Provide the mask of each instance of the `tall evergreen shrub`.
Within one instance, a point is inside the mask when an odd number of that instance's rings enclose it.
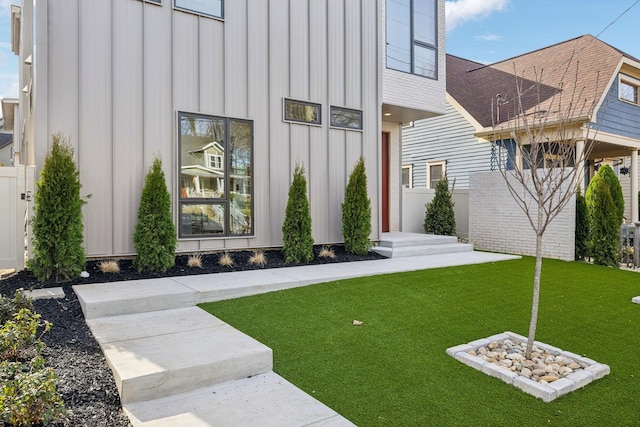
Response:
[[[597,173],[593,178],[590,183],[585,194],[588,205],[590,202],[590,198],[592,198],[591,188],[595,188],[592,185],[594,181],[604,180],[608,187],[614,204],[614,210],[616,214],[618,225],[623,224],[624,212],[624,198],[619,179],[618,179],[610,165],[604,164],[599,168]]]
[[[585,198],[582,194],[579,188],[576,194],[576,206],[575,229],[575,260],[584,260],[588,257],[589,235],[589,223],[588,212]]]
[[[307,184],[305,176],[305,171],[303,166],[296,164],[292,183],[288,193],[288,200],[285,215],[285,220],[282,228],[283,236],[283,251],[286,263],[292,263],[309,262],[314,258],[313,247],[314,242],[312,235],[310,209],[307,194]]]
[[[425,232],[429,234],[444,235],[455,235],[456,228],[454,208],[454,204],[452,200],[452,193],[449,189],[448,179],[445,175],[442,179],[437,182],[434,197],[430,202],[425,205],[426,209],[425,215],[424,228]]]
[[[167,188],[161,159],[156,158],[146,176],[138,212],[138,219],[133,237],[137,254],[133,265],[140,271],[151,271],[162,272],[173,266],[175,262],[176,234],[171,215],[171,199]]]
[[[360,157],[351,174],[345,192],[345,199],[342,205],[342,231],[346,252],[362,255],[366,255],[371,247],[371,243],[369,239],[371,232],[371,202],[367,194],[367,181],[365,165],[363,157]]]
[[[609,188],[607,184],[604,180],[592,181],[589,185],[590,193],[590,197],[587,201],[591,228],[591,250],[594,264],[609,266],[618,268],[617,251],[619,239],[619,227],[618,216],[614,202]]]
[[[73,158],[74,151],[68,140],[61,134],[53,134],[52,143],[36,186],[35,199],[35,213],[32,221],[33,231],[33,249],[34,257],[27,264],[38,280],[43,281],[52,278],[56,281],[68,280],[78,276],[85,267],[86,254],[83,245],[83,225],[82,206],[85,202],[80,195],[81,185],[79,179],[79,173]]]

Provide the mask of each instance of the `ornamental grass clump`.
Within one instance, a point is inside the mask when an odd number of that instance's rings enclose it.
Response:
[[[248,264],[257,266],[261,268],[267,265],[267,259],[265,254],[264,251],[260,250],[255,250],[249,258],[248,260]]]
[[[288,195],[288,201],[285,214],[285,220],[282,228],[283,236],[283,247],[284,259],[286,263],[298,263],[311,261],[314,257],[313,248],[314,241],[312,236],[311,217],[308,198],[307,197],[307,184],[305,176],[305,171],[303,166],[296,164],[292,183]]]
[[[371,247],[371,243],[369,239],[371,232],[371,202],[367,194],[367,182],[366,171],[363,157],[360,157],[351,174],[345,192],[345,198],[342,207],[342,231],[344,242],[346,252],[361,255],[366,255]]]
[[[51,147],[45,159],[43,168],[36,186],[34,216],[32,220],[33,232],[33,259],[29,260],[28,267],[39,281],[49,280],[64,281],[77,277],[85,267],[86,254],[83,245],[83,225],[82,206],[86,203],[80,196],[81,185],[79,179],[79,172],[73,158],[74,151],[68,140],[62,134],[53,134]]]
[[[161,160],[156,157],[145,179],[145,183],[142,192],[140,206],[138,212],[138,219],[133,238],[137,254],[133,264],[138,271],[146,271],[163,272],[174,265],[176,244],[177,240],[174,226],[171,215],[171,199],[166,184]]]

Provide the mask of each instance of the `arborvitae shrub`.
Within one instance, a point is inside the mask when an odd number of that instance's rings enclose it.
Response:
[[[292,183],[288,193],[288,200],[285,215],[285,220],[282,228],[283,234],[283,252],[286,263],[292,263],[309,262],[314,258],[313,247],[314,242],[312,235],[310,210],[307,195],[307,186],[304,167],[300,165],[296,164]]]
[[[608,164],[604,164],[599,168],[597,173],[593,178],[590,183],[585,194],[587,204],[589,204],[589,200],[592,196],[590,189],[595,187],[591,186],[595,181],[604,180],[609,189],[612,200],[614,204],[618,225],[618,226],[623,223],[624,211],[624,198],[621,187],[620,182],[612,168]]]
[[[33,229],[33,259],[27,264],[38,280],[43,281],[53,278],[57,281],[68,280],[78,276],[85,267],[86,254],[83,245],[83,226],[82,207],[85,202],[80,195],[81,185],[79,179],[79,173],[73,158],[73,149],[66,138],[60,134],[53,134],[51,147],[45,159],[43,168],[36,186],[35,199],[35,213],[32,221]]]
[[[424,225],[425,232],[429,234],[444,235],[455,235],[456,228],[454,208],[454,204],[452,200],[452,194],[449,188],[447,176],[437,182],[434,197],[430,202],[425,205],[426,209]]]
[[[344,242],[346,252],[361,255],[366,255],[371,247],[371,243],[369,239],[371,232],[371,202],[367,194],[367,180],[364,160],[361,156],[351,174],[345,192],[345,198],[342,207],[342,231]]]
[[[594,264],[609,266],[614,267],[618,267],[618,262],[616,254],[619,240],[619,225],[617,212],[609,188],[604,180],[593,181],[589,184],[590,194],[590,198],[587,199],[591,230],[591,250]]]
[[[137,254],[133,265],[140,271],[151,271],[162,272],[173,266],[175,262],[176,234],[171,215],[171,199],[166,184],[161,160],[157,157],[146,176],[138,213],[138,219],[133,238]]]
[[[584,260],[588,257],[589,235],[589,223],[588,212],[585,199],[579,188],[576,194],[576,206],[575,229],[575,260]]]

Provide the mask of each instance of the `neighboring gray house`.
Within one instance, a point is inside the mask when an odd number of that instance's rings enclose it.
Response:
[[[552,88],[559,86],[568,63],[577,64],[578,74],[566,77],[563,82],[563,90],[568,101],[574,88],[583,96],[587,106],[593,103],[597,106],[590,116],[571,116],[572,125],[595,143],[588,164],[583,166],[587,171],[585,185],[596,166],[604,162],[610,163],[623,172],[620,177],[625,195],[627,220],[638,221],[638,152],[640,145],[640,61],[589,35],[586,35],[490,65],[485,65],[447,54],[447,90],[445,115],[418,121],[403,128],[402,160],[403,166],[403,184],[407,186],[432,188],[445,172],[451,182],[455,180],[456,188],[469,188],[469,173],[495,170],[499,148],[490,142],[494,139],[493,122],[498,130],[508,121],[508,115],[496,108],[497,100],[514,100],[514,66],[518,75],[534,76],[534,69],[546,71],[542,82]],[[550,99],[542,97],[539,104],[526,105],[526,112],[532,112],[537,108],[544,110]],[[519,150],[516,144],[501,149]],[[578,141],[576,149],[581,150],[584,142]],[[516,135],[516,140],[524,139],[524,135]]]
[[[67,134],[74,146],[84,194],[93,194],[84,209],[86,251],[92,257],[130,255],[135,252],[132,239],[144,177],[155,156],[161,156],[170,193],[180,252],[270,247],[282,245],[281,230],[293,169],[299,161],[306,169],[315,243],[322,244],[341,243],[341,205],[349,174],[360,156],[364,156],[373,211],[371,240],[378,240],[382,232],[400,230],[401,124],[445,113],[444,0],[215,0],[204,2],[185,0],[101,0],[25,1],[12,15],[12,40],[20,55],[20,141],[16,141],[18,164],[42,166],[52,133]]]

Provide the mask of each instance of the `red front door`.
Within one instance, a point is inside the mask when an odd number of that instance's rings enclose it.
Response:
[[[389,133],[382,133],[382,151],[381,155],[382,163],[381,168],[382,186],[381,190],[382,192],[381,196],[382,206],[381,205],[382,216],[381,220],[382,232],[389,232],[389,156]]]

